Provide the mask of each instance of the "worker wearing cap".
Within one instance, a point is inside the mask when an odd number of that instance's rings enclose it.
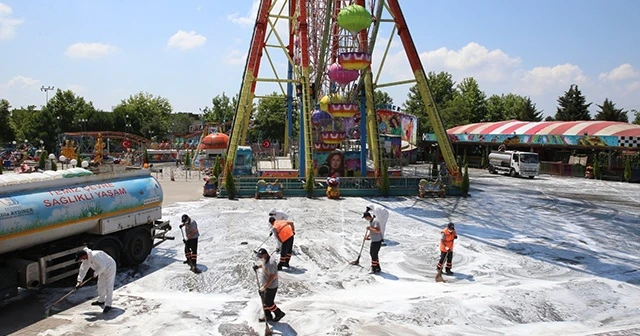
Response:
[[[77,279],[76,289],[79,288],[87,273],[90,268],[94,270],[93,277],[98,277],[97,290],[98,288],[98,299],[90,305],[104,306],[103,313],[108,313],[111,309],[115,276],[117,267],[115,260],[105,252],[97,250],[92,250],[86,247],[76,253],[76,262],[82,260]]]
[[[440,243],[440,249],[441,255],[437,266],[437,270],[442,270],[443,264],[446,258],[445,274],[450,275],[454,274],[451,270],[452,266],[453,252],[454,240],[458,238],[457,235],[454,224],[453,223],[449,223],[446,228],[442,230],[442,233]]]
[[[179,226],[182,231],[183,226],[185,229],[184,239],[186,263],[190,265],[192,271],[197,272],[197,254],[198,240],[199,234],[198,227],[196,221],[190,218],[187,214],[183,214],[181,219],[183,223]]]
[[[276,238],[281,244],[280,256],[280,260],[278,264],[278,270],[282,270],[283,267],[290,267],[289,263],[292,255],[294,238],[295,232],[295,227],[293,221],[283,220],[276,220],[275,217],[270,217],[269,222],[272,226],[272,233],[270,234],[275,234]]]
[[[377,273],[381,272],[381,268],[379,264],[379,258],[378,254],[381,247],[382,241],[382,235],[379,222],[374,215],[367,211],[366,210],[362,218],[366,219],[369,223],[367,230],[369,231],[367,237],[364,239],[370,239],[371,241],[370,245],[371,267],[371,273]]]
[[[278,266],[275,258],[271,258],[268,252],[263,247],[257,251],[257,256],[259,260],[258,264],[253,266],[254,271],[261,270],[261,277],[259,277],[259,285],[260,283],[259,293],[262,299],[264,314],[265,317],[259,319],[260,322],[269,321],[277,322],[286,315],[276,305],[274,301],[276,296],[279,283],[278,278]],[[275,317],[271,314],[274,313]]]

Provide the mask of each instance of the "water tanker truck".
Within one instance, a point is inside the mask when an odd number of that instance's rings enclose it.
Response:
[[[513,177],[521,176],[525,176],[532,178],[539,175],[539,159],[537,153],[514,151],[499,151],[489,153],[489,160],[488,171],[493,174],[495,174],[499,172],[507,174]]]
[[[116,173],[92,173],[79,167],[55,172],[49,171],[42,173],[0,175],[0,301],[18,294],[18,288],[34,289],[77,274],[79,265],[74,258],[75,252],[85,246],[105,251],[113,257],[119,265],[134,266],[144,262],[154,246],[172,237],[166,236],[171,228],[168,221],[162,221],[161,208],[163,197],[162,188],[148,170],[128,170]]]

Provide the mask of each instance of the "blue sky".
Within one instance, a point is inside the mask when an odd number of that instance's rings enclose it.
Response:
[[[14,107],[44,104],[45,94],[39,90],[42,85],[73,90],[102,109],[109,110],[129,95],[143,91],[168,98],[176,111],[194,111],[210,104],[212,97],[223,92],[231,96],[238,92],[251,37],[257,4],[254,0],[216,1],[192,0],[179,1],[70,0],[66,1],[0,0],[0,98],[7,98]],[[601,104],[606,96],[625,109],[640,109],[640,1],[628,0],[601,1],[573,0],[552,1],[464,0],[437,1],[399,0],[426,71],[450,71],[457,82],[468,76],[474,76],[487,95],[513,92],[529,96],[546,115],[555,114],[556,100],[573,83],[578,84],[590,103]],[[410,79],[411,75],[399,39],[396,35],[381,72],[381,82]],[[386,89],[398,104],[404,101],[408,89],[407,85]],[[380,43],[389,38],[390,25],[381,25]],[[267,63],[263,63],[259,77],[274,77]],[[257,90],[260,94],[274,92],[275,87],[260,83]],[[381,47],[374,50],[374,72],[383,52]],[[279,75],[286,74],[284,62],[275,61]]]

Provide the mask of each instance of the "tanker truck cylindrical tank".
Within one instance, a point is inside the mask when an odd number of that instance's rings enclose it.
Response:
[[[511,157],[511,153],[495,152],[493,152],[489,154],[489,161],[491,165],[498,167],[510,167]]]
[[[162,187],[152,176],[137,176],[128,178],[114,179],[96,182],[51,187],[5,194],[0,194],[0,254],[21,249],[94,230],[99,224],[100,219],[107,218],[149,208],[159,207],[163,199]]]

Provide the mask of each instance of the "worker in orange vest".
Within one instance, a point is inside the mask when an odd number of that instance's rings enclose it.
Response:
[[[278,270],[282,270],[283,266],[289,268],[289,263],[292,254],[295,231],[295,227],[293,221],[283,220],[276,220],[275,217],[270,217],[269,222],[272,226],[272,232],[269,234],[273,236],[274,232],[276,237],[281,244],[280,256],[280,260],[278,264]]]
[[[451,270],[452,266],[453,250],[454,244],[454,240],[458,238],[457,235],[454,224],[450,222],[447,226],[442,232],[440,243],[440,251],[441,253],[439,261],[437,265],[437,270],[442,270],[443,264],[446,258],[445,274],[450,275],[454,274]]]

